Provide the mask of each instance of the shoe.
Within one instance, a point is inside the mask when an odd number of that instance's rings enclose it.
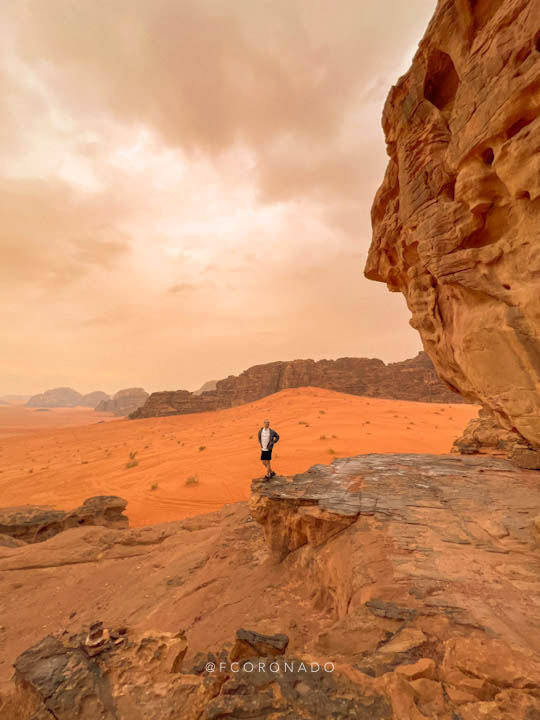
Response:
[[[270,477],[272,477],[276,475],[275,471],[271,471]]]
[[[272,475],[266,474],[264,477],[264,479],[269,479],[273,476]]]

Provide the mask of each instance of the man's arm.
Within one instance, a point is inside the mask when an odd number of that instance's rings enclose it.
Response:
[[[278,442],[280,438],[279,434],[274,429],[274,442]]]
[[[259,428],[258,435],[258,439],[260,445],[261,443],[261,434],[262,430],[260,429]]]

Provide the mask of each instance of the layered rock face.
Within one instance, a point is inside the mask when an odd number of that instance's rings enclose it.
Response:
[[[111,412],[119,416],[126,416],[134,412],[145,403],[149,395],[143,388],[129,388],[118,391],[112,398],[101,401],[95,408],[96,411],[100,411]]]
[[[113,528],[126,528],[129,524],[128,518],[123,513],[127,505],[127,501],[117,496],[95,496],[84,501],[80,507],[70,511],[57,510],[49,507],[31,506],[0,508],[0,545],[11,547],[27,543],[42,542],[55,535],[70,528],[91,525],[97,525]]]
[[[389,290],[403,292],[412,313],[411,325],[417,329],[440,377],[465,397],[483,404],[497,426],[516,435],[515,439],[534,448],[540,448],[540,190],[540,0],[441,0],[407,74],[392,88],[384,108],[383,123],[390,160],[383,183],[376,196],[372,210],[373,238],[365,269],[367,278],[387,283]]]
[[[238,376],[232,376],[217,382],[215,390],[192,393],[184,390],[153,393],[143,407],[130,416],[136,418],[201,412],[231,407],[251,402],[288,388],[312,386],[356,395],[428,402],[463,402],[463,398],[446,387],[437,376],[428,355],[421,351],[416,358],[386,365],[383,361],[377,359],[355,358],[343,358],[336,360],[297,360],[289,362],[277,362],[251,367]]]

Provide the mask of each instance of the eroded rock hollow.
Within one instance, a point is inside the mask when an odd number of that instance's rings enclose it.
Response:
[[[390,162],[372,208],[373,238],[365,269],[366,278],[387,283],[389,290],[402,292],[412,313],[411,324],[419,332],[441,378],[467,398],[481,402],[491,423],[513,434],[516,442],[538,449],[540,443],[540,0],[441,0],[409,70],[391,90],[384,109],[383,124]]]

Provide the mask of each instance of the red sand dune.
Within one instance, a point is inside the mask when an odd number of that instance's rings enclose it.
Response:
[[[108,494],[120,495],[129,501],[127,512],[133,527],[168,521],[215,510],[224,504],[248,499],[251,479],[263,474],[256,434],[266,416],[283,438],[274,451],[273,468],[280,474],[298,473],[317,463],[329,463],[333,458],[373,452],[378,453],[403,452],[446,453],[469,420],[476,416],[479,407],[468,405],[432,404],[358,397],[316,388],[286,389],[250,404],[216,412],[140,420],[112,419],[107,415],[76,409],[32,414],[29,424],[35,415],[49,416],[47,422],[72,426],[40,429],[19,427],[18,434],[0,439],[0,505],[5,506],[28,503],[52,505],[64,509],[75,507],[91,495]],[[7,407],[1,410],[0,438],[7,428],[17,426]],[[87,421],[107,418],[110,422],[79,425],[84,416]],[[197,475],[197,483],[186,486],[186,479]],[[131,453],[136,453],[133,466],[129,467]]]

